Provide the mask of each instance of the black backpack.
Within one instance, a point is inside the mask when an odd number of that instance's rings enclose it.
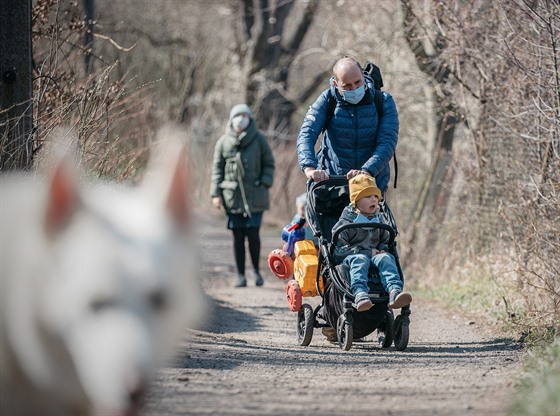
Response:
[[[381,120],[383,113],[383,106],[384,98],[381,89],[383,86],[383,82],[381,72],[378,66],[369,61],[366,61],[363,71],[364,74],[372,79],[374,84],[374,101],[379,120]],[[325,131],[330,121],[334,115],[334,113],[336,106],[336,99],[329,91],[327,114],[325,124],[322,130],[322,134]],[[393,156],[395,173],[394,184],[394,188],[397,188],[398,165],[397,163],[396,151]]]

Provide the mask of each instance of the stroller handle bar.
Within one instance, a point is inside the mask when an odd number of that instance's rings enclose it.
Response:
[[[329,248],[329,254],[334,257],[334,252],[338,238],[341,232],[348,229],[359,228],[361,229],[366,228],[373,228],[382,229],[388,231],[390,236],[388,243],[389,247],[393,248],[396,235],[394,228],[389,225],[385,224],[377,223],[352,223],[348,224],[345,224],[337,228],[334,232],[332,236],[332,243]]]
[[[347,175],[329,175],[329,179],[318,182],[314,182],[314,180],[312,179],[308,179],[306,184],[307,190],[308,190],[315,185],[320,184],[326,182],[340,182],[341,184],[349,182],[346,176]]]
[[[319,182],[323,182],[331,180],[334,181],[348,181],[348,179],[346,175],[329,175],[329,179],[321,181]],[[312,179],[308,179],[307,182],[310,183],[314,183],[314,180]],[[318,181],[317,183],[319,183]]]
[[[346,175],[329,175],[329,179],[332,180],[348,180]]]

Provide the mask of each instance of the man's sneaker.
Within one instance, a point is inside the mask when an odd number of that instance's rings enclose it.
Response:
[[[323,335],[327,338],[327,341],[332,342],[337,342],[337,337],[335,329],[331,327],[322,327],[322,331]]]
[[[356,294],[355,299],[355,306],[358,312],[361,312],[369,310],[373,305],[373,304],[369,298],[368,294],[365,292],[360,292]]]
[[[392,309],[399,309],[406,306],[410,304],[412,300],[412,295],[406,292],[403,292],[399,289],[393,289],[390,293],[389,307]]]
[[[243,274],[239,274],[236,281],[234,285],[234,287],[246,287],[247,285],[246,279],[244,275]]]
[[[254,269],[255,282],[256,286],[262,286],[264,282],[264,281],[259,271],[255,270]]]

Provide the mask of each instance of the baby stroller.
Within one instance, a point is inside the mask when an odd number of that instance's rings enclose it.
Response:
[[[335,332],[339,347],[346,351],[350,349],[354,340],[364,337],[376,331],[379,345],[384,348],[388,348],[394,343],[396,349],[402,351],[407,348],[409,337],[409,324],[410,306],[403,307],[399,315],[395,318],[392,309],[388,308],[389,296],[381,284],[374,267],[370,267],[369,295],[374,307],[366,311],[358,312],[353,305],[354,297],[350,289],[348,266],[334,264],[334,251],[340,231],[350,228],[364,227],[381,228],[387,230],[390,235],[388,252],[394,256],[401,280],[405,282],[396,247],[397,227],[393,216],[386,201],[380,203],[381,211],[390,225],[377,223],[365,224],[348,224],[341,227],[332,235],[332,229],[338,220],[343,210],[349,203],[349,194],[348,181],[345,176],[331,176],[328,180],[316,183],[308,182],[306,216],[309,227],[319,241],[318,262],[316,281],[317,290],[323,300],[314,310],[310,304],[304,303],[298,313],[297,331],[299,345],[306,346],[310,344],[314,328],[324,328],[328,331]],[[324,286],[324,291],[319,290]]]

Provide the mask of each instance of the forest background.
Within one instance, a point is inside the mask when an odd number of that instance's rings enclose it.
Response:
[[[59,125],[71,125],[78,140],[83,161],[93,175],[112,180],[135,180],[141,176],[158,128],[170,122],[180,127],[188,138],[197,189],[193,197],[198,206],[210,209],[208,189],[213,146],[224,130],[231,107],[243,101],[250,105],[275,154],[277,168],[272,195],[272,208],[264,217],[269,226],[284,226],[293,215],[295,197],[305,189],[305,178],[297,163],[295,140],[307,108],[328,84],[334,61],[345,55],[375,62],[382,70],[384,87],[396,100],[400,119],[398,188],[390,188],[387,197],[398,222],[400,253],[408,283],[418,291],[479,314],[511,331],[522,340],[543,341],[553,345],[552,376],[558,384],[558,327],[560,307],[560,50],[560,5],[554,0],[444,0],[209,0],[95,0],[94,20],[84,18],[82,2],[71,0],[33,0],[34,154],[38,160],[45,140]]]

